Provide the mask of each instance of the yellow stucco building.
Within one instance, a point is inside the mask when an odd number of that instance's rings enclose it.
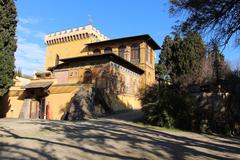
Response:
[[[101,32],[91,25],[88,26],[71,29],[64,31],[53,33],[45,36],[46,52],[46,63],[45,67],[47,69],[56,65],[59,63],[59,59],[74,57],[85,56],[95,54],[113,53],[129,61],[144,70],[145,72],[143,76],[143,85],[150,85],[155,82],[155,50],[161,49],[160,48],[157,43],[148,35],[143,35],[113,39],[109,40],[106,36],[100,33]]]
[[[49,34],[45,36],[46,52],[46,63],[45,65],[46,71],[36,73],[35,77],[29,84],[10,90],[8,97],[9,101],[5,116],[9,117],[30,118],[55,119],[62,119],[77,120],[88,117],[92,117],[119,110],[128,109],[140,109],[141,105],[138,99],[139,91],[144,89],[148,85],[155,83],[155,50],[161,49],[157,44],[148,34],[120,38],[114,39],[110,39],[104,35],[97,29],[91,25],[75,28]],[[17,92],[18,89],[22,91]]]

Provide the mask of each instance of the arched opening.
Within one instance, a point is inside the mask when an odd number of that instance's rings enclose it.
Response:
[[[99,55],[100,54],[100,50],[99,49],[95,49],[93,52],[94,55]]]
[[[104,53],[107,54],[112,53],[112,48],[110,47],[108,47],[104,49]]]
[[[84,78],[83,83],[88,83],[86,84],[92,83],[92,72],[89,70],[88,70],[84,72]]]

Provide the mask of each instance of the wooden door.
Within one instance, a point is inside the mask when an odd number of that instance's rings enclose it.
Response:
[[[39,102],[35,100],[32,100],[30,104],[30,114],[29,118],[32,119],[38,119],[38,118],[39,114],[38,116],[39,110]]]

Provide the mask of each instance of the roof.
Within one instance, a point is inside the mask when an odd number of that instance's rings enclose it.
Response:
[[[42,88],[46,88],[50,87],[53,82],[33,82],[28,84],[23,88],[27,89],[31,89]]]
[[[108,53],[106,54],[92,55],[69,58],[61,59],[59,60],[65,62],[54,67],[53,68],[53,69],[57,69],[63,67],[68,66],[69,63],[76,62],[85,62],[83,63],[90,62],[95,61],[101,62],[99,61],[107,62],[111,61],[121,65],[139,74],[143,74],[144,72],[145,71],[135,65],[124,59],[117,55],[113,53]]]
[[[136,40],[143,39],[155,50],[158,50],[162,48],[155,42],[151,36],[147,34],[142,34],[144,35],[140,35],[127,37],[120,38],[107,40],[96,42],[86,44],[88,45],[88,46],[101,44],[110,43],[118,41],[132,40]]]

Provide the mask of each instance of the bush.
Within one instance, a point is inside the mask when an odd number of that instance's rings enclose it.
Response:
[[[206,133],[218,133],[226,135],[240,135],[240,117],[239,113],[240,109],[240,100],[239,87],[234,87],[238,85],[231,84],[233,89],[228,91],[229,96],[224,96],[217,93],[212,92],[208,94],[200,93],[180,92],[180,90],[176,89],[172,86],[168,86],[162,85],[161,86],[155,85],[146,89],[146,91],[142,93],[140,98],[142,102],[142,110],[145,114],[145,122],[150,124],[155,125],[162,127],[172,128],[176,128]]]
[[[178,128],[188,130],[192,128],[192,115],[195,104],[195,100],[194,97],[189,94],[185,93],[181,93],[177,92],[178,91],[174,89],[169,86],[162,85],[159,90],[158,85],[153,85],[155,86],[150,87],[143,93],[141,97],[142,105],[142,111],[145,113],[146,121],[147,122],[153,125],[155,125],[163,127],[174,128]]]

